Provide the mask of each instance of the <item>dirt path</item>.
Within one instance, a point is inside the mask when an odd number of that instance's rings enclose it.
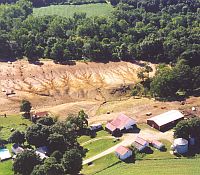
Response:
[[[139,136],[140,136],[145,139],[150,141],[151,140],[167,140],[171,142],[173,141],[173,131],[171,130],[164,133],[156,131],[154,131],[150,129],[145,129],[138,133],[132,133],[124,134],[122,137],[122,139],[123,141],[116,145],[104,151],[99,154],[92,157],[83,161],[83,165],[87,164],[96,160],[104,156],[114,152],[118,146],[129,146],[134,142],[136,137]]]

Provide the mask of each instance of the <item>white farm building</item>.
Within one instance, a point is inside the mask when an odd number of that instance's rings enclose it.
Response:
[[[117,149],[115,150],[115,154],[119,159],[124,160],[132,156],[132,151],[129,149],[123,146],[121,146],[117,147]]]

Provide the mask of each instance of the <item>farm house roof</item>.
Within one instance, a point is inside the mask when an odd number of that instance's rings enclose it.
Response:
[[[107,123],[106,127],[111,130],[110,128],[114,129],[115,130],[117,128],[121,130],[124,129],[127,124],[130,123],[136,124],[136,122],[132,119],[124,114],[120,114],[117,118],[108,123]]]
[[[160,147],[164,146],[164,144],[156,140],[154,140],[150,143],[156,145]]]
[[[162,126],[168,123],[170,123],[179,119],[183,118],[184,116],[180,111],[176,110],[172,110],[164,113],[151,118],[147,119],[147,121],[154,121],[158,126]]]
[[[40,117],[44,117],[48,115],[48,112],[46,111],[42,111],[44,112],[36,112],[35,115]]]
[[[144,139],[138,136],[137,136],[135,140],[135,143],[137,143],[143,146],[148,142]]]
[[[107,123],[106,125],[106,129],[107,128],[111,131],[113,132],[114,131],[117,129],[115,126],[110,123]]]
[[[129,149],[123,146],[118,146],[120,147],[116,147],[118,148],[114,151],[121,155],[125,155],[129,150]]]

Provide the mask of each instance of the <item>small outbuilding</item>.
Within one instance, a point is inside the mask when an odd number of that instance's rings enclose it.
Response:
[[[132,152],[129,148],[122,146],[121,146],[117,147],[117,149],[115,150],[115,154],[119,159],[124,160],[132,156]]]
[[[138,151],[142,151],[149,146],[149,143],[144,139],[138,136],[138,138],[137,136],[135,140],[132,144],[132,146],[136,148]]]
[[[41,160],[48,158],[49,157],[44,154],[44,153],[37,151],[34,152],[39,156]]]
[[[40,159],[42,160],[46,158],[47,158],[49,157],[45,154],[48,154],[48,148],[45,146],[44,146],[37,148],[35,151],[35,152],[38,156],[39,154]]]
[[[95,123],[97,124],[93,124],[89,126],[90,130],[93,131],[98,131],[102,129],[103,128],[101,123]]]
[[[34,123],[35,122],[39,119],[43,117],[48,117],[49,115],[50,114],[46,111],[42,111],[44,112],[35,112],[31,114],[31,119]]]
[[[184,154],[188,152],[188,141],[185,139],[181,138],[177,138],[176,140],[175,138],[173,145],[171,146],[173,150],[175,153]]]
[[[45,146],[43,146],[38,148],[37,147],[36,151],[40,152],[46,155],[47,153],[48,155],[48,148]]]
[[[12,150],[12,154],[13,153],[16,155],[21,153],[25,150],[17,144],[14,144],[11,149]]]
[[[136,124],[135,120],[133,120],[133,119],[129,117],[124,114],[120,114],[117,118],[107,123],[105,129],[113,135],[115,135],[117,133],[129,130],[129,129],[133,129]]]
[[[184,116],[180,111],[176,110],[172,110],[164,113],[151,118],[147,119],[147,124],[156,129],[160,131],[165,131],[170,129],[174,127],[179,121],[184,119]]]
[[[159,150],[161,150],[165,147],[164,144],[156,140],[152,140],[154,141],[151,141],[151,145],[155,148]]]

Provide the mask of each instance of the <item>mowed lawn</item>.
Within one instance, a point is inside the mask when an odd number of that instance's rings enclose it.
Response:
[[[85,175],[90,175],[94,174],[99,175],[114,175],[119,174],[119,170],[120,171],[120,175],[130,175],[134,174],[143,175],[186,175],[190,174],[193,175],[199,175],[200,169],[200,158],[188,159],[183,157],[179,159],[175,156],[170,154],[169,150],[171,143],[165,140],[161,140],[166,146],[167,150],[165,152],[161,152],[151,147],[151,148],[153,152],[152,154],[147,154],[143,156],[138,155],[136,156],[138,159],[142,159],[143,160],[138,160],[137,159],[135,163],[125,163],[119,160],[113,153],[103,157],[93,162],[92,166],[84,165],[83,168],[82,173]]]
[[[78,142],[82,145],[83,145],[84,148],[88,150],[87,154],[86,152],[86,157],[83,158],[86,159],[94,156],[106,150],[120,142],[121,141],[114,141],[114,139],[109,137],[110,136],[112,136],[109,133],[104,130],[102,130],[97,132],[96,133],[96,137],[94,138],[89,137],[91,136],[82,136],[78,138]]]
[[[84,135],[79,137],[78,140],[79,143],[82,144],[83,144],[88,141],[94,139],[101,138],[99,137],[111,136],[109,133],[104,130],[103,130],[96,132],[96,137],[92,138],[89,136]]]
[[[0,162],[0,175],[13,175],[14,174],[12,170],[12,160],[8,160],[6,161]]]
[[[10,136],[12,132],[11,131],[12,128],[16,130],[23,131],[32,123],[29,120],[25,119],[18,115],[12,115],[10,116],[5,117],[7,118],[1,117],[0,118],[0,138],[5,139],[7,140]]]
[[[90,143],[84,146],[84,148],[88,149],[88,153],[87,151],[86,156],[84,159],[90,158],[110,148],[120,142],[118,141],[114,142],[114,140],[112,139],[100,139],[102,140],[98,140]]]
[[[93,4],[75,5],[53,5],[45,7],[37,8],[36,7],[33,11],[33,14],[36,16],[52,15],[56,15],[68,17],[72,17],[74,13],[86,13],[87,15],[87,17],[96,16],[109,16],[113,10],[114,8],[109,4],[103,3],[99,3],[97,4]]]
[[[0,138],[7,140],[10,136],[12,132],[11,133],[11,128],[12,128],[16,130],[25,131],[25,130],[31,123],[30,121],[22,118],[21,116],[17,115],[6,116],[8,118],[0,117]],[[12,160],[5,160],[7,161],[0,162],[0,175],[13,175],[12,166]],[[6,146],[10,151],[11,147],[11,144],[6,145]]]
[[[122,162],[115,157],[114,154],[111,154],[94,161],[92,166],[85,165],[83,168],[82,173],[85,175],[90,175],[94,174],[99,175],[114,175],[118,174],[123,175],[134,175],[132,174],[144,175],[190,175],[188,174],[195,175],[199,175],[200,169],[200,160],[199,158],[195,159],[188,159],[184,158],[180,159],[172,159],[150,160],[145,160],[137,161],[134,163],[126,163]]]

